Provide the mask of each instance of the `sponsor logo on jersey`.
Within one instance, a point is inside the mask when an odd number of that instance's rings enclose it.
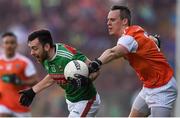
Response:
[[[63,74],[49,74],[53,79],[54,80],[55,80],[57,84],[61,84],[62,85],[67,83],[67,81],[64,76]]]

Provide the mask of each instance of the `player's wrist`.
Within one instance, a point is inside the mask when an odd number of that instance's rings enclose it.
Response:
[[[35,95],[38,91],[39,90],[35,87],[30,88],[32,89],[32,92],[34,92]]]
[[[98,59],[98,58],[94,58],[96,59],[90,63],[89,66],[89,73],[97,72],[100,68],[102,64],[101,60]]]
[[[100,67],[102,64],[101,60],[100,60],[97,58],[95,58],[95,61]]]

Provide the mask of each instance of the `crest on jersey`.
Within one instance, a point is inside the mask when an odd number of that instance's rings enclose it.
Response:
[[[19,69],[20,68],[20,64],[16,64],[16,69]]]

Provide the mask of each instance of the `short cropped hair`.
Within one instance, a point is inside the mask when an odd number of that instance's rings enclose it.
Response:
[[[7,36],[10,36],[15,38],[16,40],[17,38],[17,36],[12,32],[6,32],[2,34],[1,38],[3,38]]]
[[[119,10],[120,12],[120,18],[123,19],[127,18],[128,20],[128,25],[131,25],[131,12],[128,7],[124,6],[117,6],[115,5],[111,7],[111,10]]]
[[[39,42],[44,46],[46,44],[50,44],[50,47],[53,47],[53,41],[50,31],[45,29],[39,29],[41,30],[37,30],[31,33],[28,37],[28,42],[31,41],[32,41],[36,38],[38,38]]]

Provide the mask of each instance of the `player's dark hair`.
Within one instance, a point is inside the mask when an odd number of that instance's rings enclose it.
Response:
[[[31,33],[28,37],[28,42],[31,41],[32,41],[36,38],[38,38],[39,42],[44,46],[46,44],[50,44],[50,47],[53,47],[53,41],[50,31],[43,29],[39,29],[41,30],[37,30]]]
[[[16,40],[17,38],[17,37],[14,33],[10,32],[7,32],[3,33],[1,37],[3,38],[7,36],[10,36],[15,38]]]
[[[113,6],[112,5],[111,10],[119,10],[120,12],[120,18],[123,19],[127,18],[128,20],[128,25],[131,25],[131,12],[128,7],[124,6],[115,6],[117,5]]]

